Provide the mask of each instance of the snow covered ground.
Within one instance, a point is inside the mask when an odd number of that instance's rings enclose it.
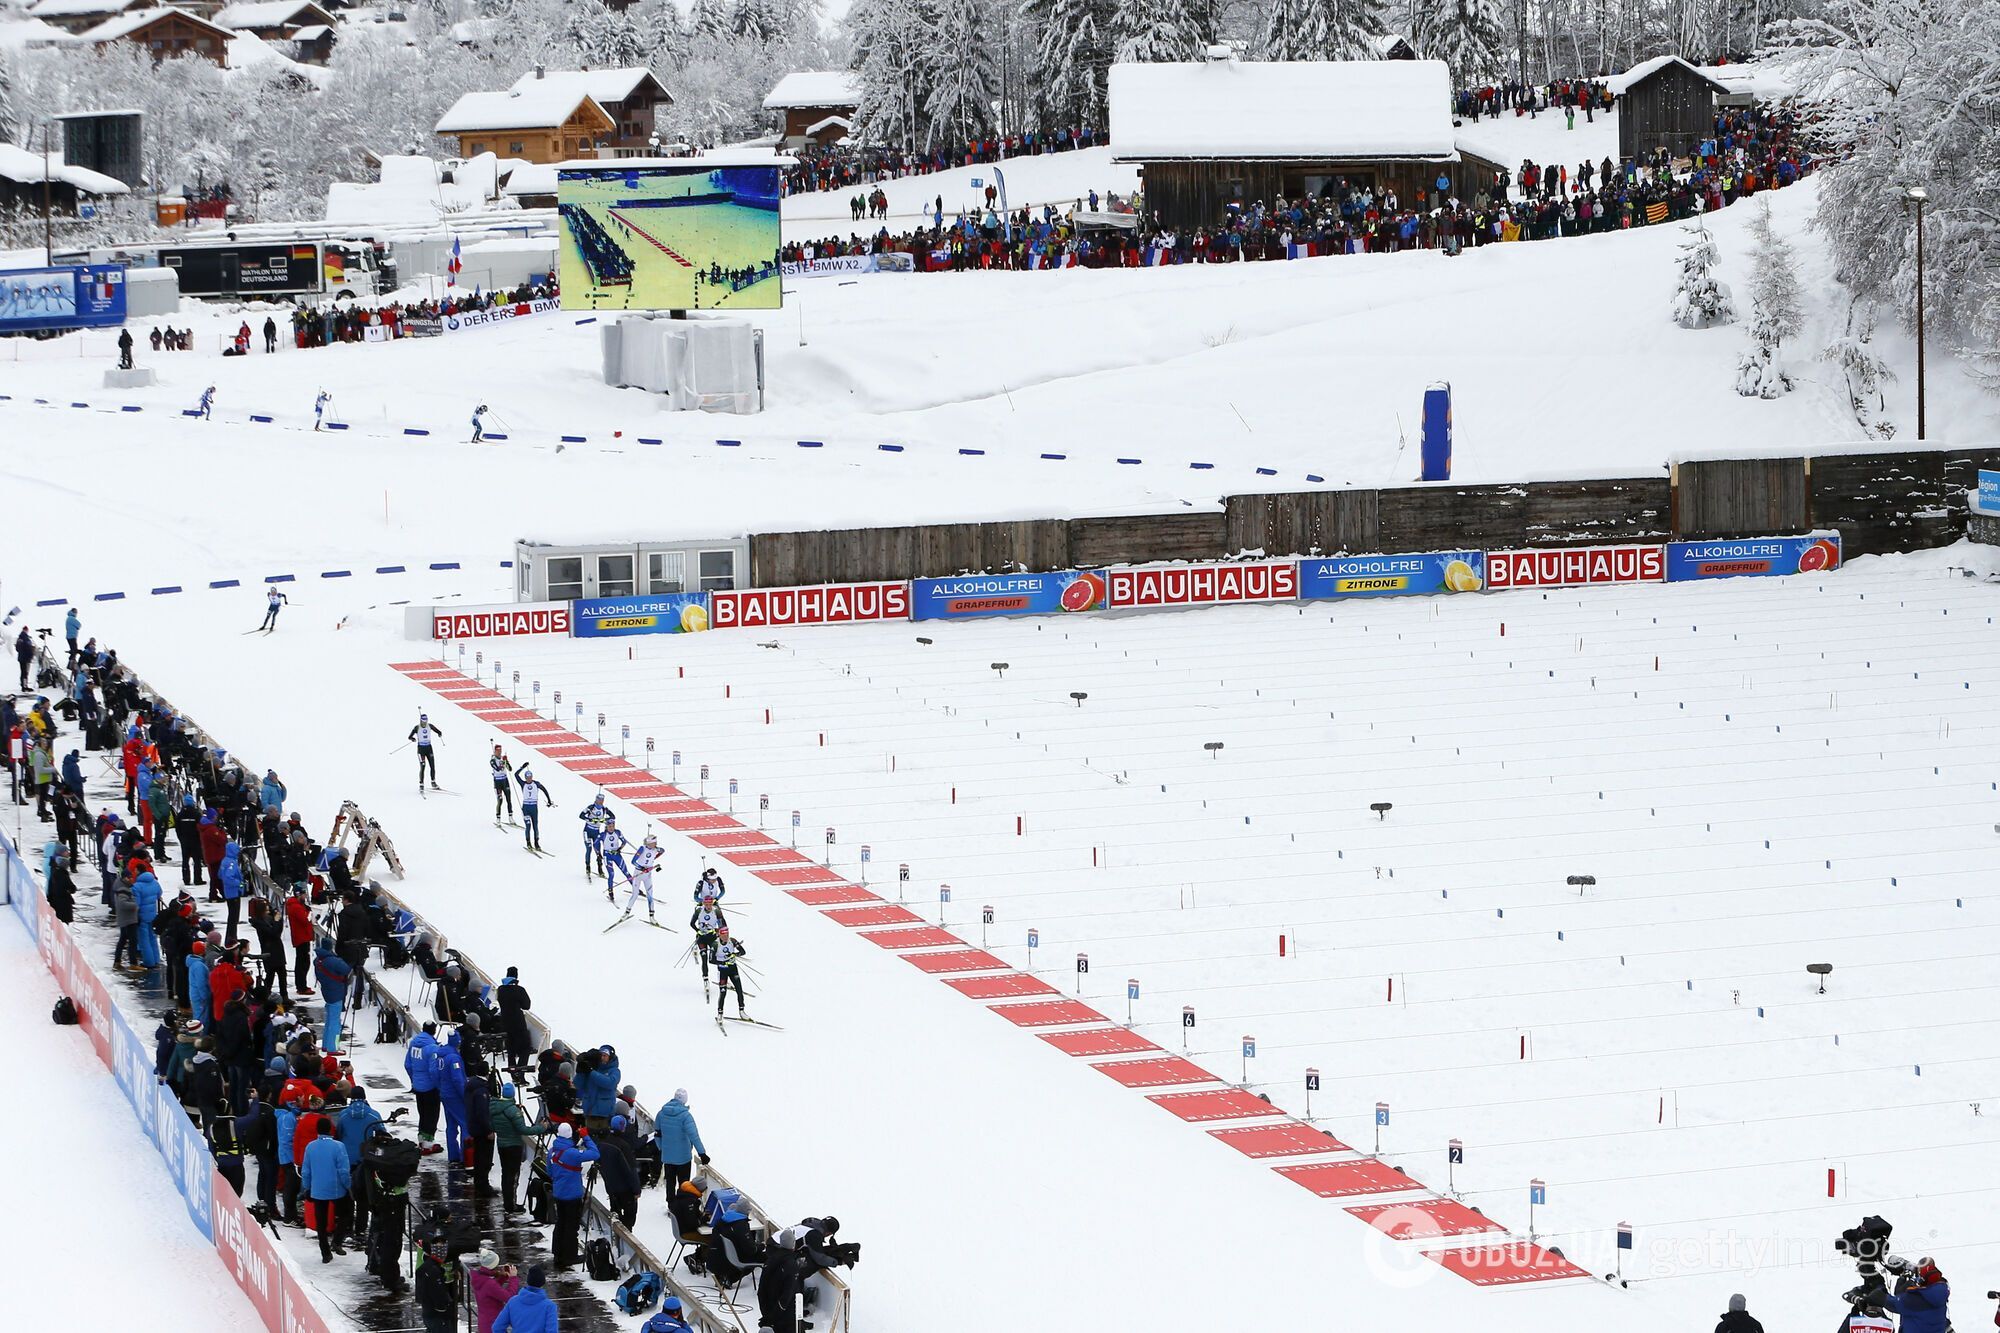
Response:
[[[58,993],[32,942],[9,911],[0,932],[0,1065],[16,1073],[13,1094],[0,1099],[0,1133],[12,1147],[5,1209],[0,1207],[0,1252],[8,1256],[7,1322],[10,1327],[47,1330],[141,1326],[159,1333],[252,1333],[263,1325],[241,1296],[212,1245],[189,1225],[186,1208],[164,1165],[82,1027],[55,1027],[47,1017]]]
[[[1372,1149],[1372,1106],[1392,1104],[1382,1155],[1433,1191],[1446,1189],[1445,1140],[1466,1142],[1456,1190],[1518,1236],[1527,1234],[1527,1180],[1549,1182],[1535,1231],[1595,1272],[1611,1271],[1616,1222],[1638,1228],[1629,1293],[1582,1281],[1494,1291],[1442,1275],[1311,1194],[781,894],[727,869],[758,975],[752,1012],[788,1029],[715,1031],[673,939],[631,926],[604,936],[610,910],[577,870],[573,818],[591,789],[547,760],[550,860],[530,859],[488,821],[482,759],[496,733],[381,664],[416,657],[383,611],[334,629],[322,608],[216,662],[214,618],[148,601],[94,609],[136,666],[241,752],[276,764],[308,811],[352,795],[389,827],[413,873],[399,889],[488,965],[518,964],[553,1022],[582,1039],[615,1041],[646,1098],[690,1086],[712,1151],[779,1214],[835,1210],[868,1253],[855,1278],[869,1329],[918,1328],[972,1279],[1038,1271],[1037,1322],[1058,1330],[1145,1326],[1185,1307],[1184,1288],[1135,1279],[1166,1264],[1260,1275],[1224,1298],[1245,1324],[1279,1324],[1328,1298],[1360,1321],[1417,1318],[1426,1326],[1686,1328],[1744,1289],[1773,1330],[1822,1327],[1850,1278],[1829,1241],[1868,1211],[1897,1222],[1899,1251],[1932,1253],[1968,1290],[2000,1265],[1990,1229],[2000,1142],[1975,1106],[1991,1089],[1996,1008],[1989,979],[1996,674],[1989,649],[1995,587],[1947,568],[1992,557],[1960,551],[1860,563],[1826,578],[1009,623],[865,627],[657,640],[483,645],[592,713],[682,751],[681,785],[707,794],[748,821],[765,792],[776,831],[799,809],[810,850],[835,826],[834,867],[852,877],[863,842],[880,892],[910,863],[910,905],[934,921],[943,882],[959,938],[980,944],[979,907],[995,906],[989,948],[1043,978],[1067,994],[1078,950],[1091,957],[1081,996],[1122,1021],[1125,978],[1141,981],[1137,1032],[1177,1053],[1181,1005],[1197,1007],[1190,1057],[1302,1117],[1304,1069],[1323,1072],[1312,1115],[1344,1143]],[[442,724],[446,793],[419,799],[395,746],[420,707]],[[683,899],[702,850],[668,833],[667,899]],[[338,734],[301,738],[299,701],[337,701]],[[1010,1326],[1019,1312],[1000,1302],[963,1312],[967,1329]],[[1803,968],[1836,964],[1823,998]],[[1057,1259],[1089,1254],[1083,1281]]]

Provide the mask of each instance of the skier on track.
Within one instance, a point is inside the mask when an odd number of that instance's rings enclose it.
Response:
[[[623,852],[632,845],[616,826],[615,818],[607,818],[598,836],[597,849],[600,862],[605,876],[607,901],[614,901],[612,892],[616,881],[616,873],[624,873],[629,884],[633,878],[624,858]]]
[[[487,405],[482,403],[475,408],[471,419],[472,433],[471,442],[476,443],[482,442],[484,438],[484,416],[489,410]]]
[[[689,928],[695,932],[694,951],[700,963],[705,992],[708,984],[710,959],[718,932],[727,927],[726,919],[719,907],[713,902],[697,905],[689,920]]]
[[[212,415],[212,406],[216,390],[214,385],[205,388],[201,395],[197,412],[202,419],[210,419]]]
[[[693,900],[699,905],[716,905],[726,893],[726,888],[717,870],[713,866],[705,869],[694,885]]]
[[[596,868],[593,873],[593,858],[598,852],[600,833],[612,818],[611,812],[606,808],[604,795],[600,792],[593,801],[579,816],[584,825],[583,831],[584,851],[584,868],[587,879],[605,873],[601,856],[596,859]]]
[[[494,818],[497,824],[501,821],[503,805],[510,821],[514,811],[512,787],[513,766],[499,743],[495,743],[489,761],[489,765],[494,792],[495,804]]]
[[[647,902],[649,920],[656,920],[653,886],[653,872],[661,857],[657,836],[648,834],[634,856],[632,873],[628,877],[630,887],[624,913],[627,918],[632,915],[637,899],[642,892]]]
[[[317,432],[321,430],[325,411],[333,395],[323,390],[317,394],[314,411],[314,430]]]
[[[420,713],[418,721],[410,731],[408,739],[417,742],[418,771],[418,786],[421,793],[423,789],[425,770],[429,770],[432,790],[440,790],[436,777],[434,747],[434,740],[442,734],[441,728],[429,722],[427,713]]]
[[[723,1007],[731,986],[735,988],[739,1018],[747,1018],[743,988],[737,960],[747,955],[747,948],[732,937],[728,926],[718,926],[715,942],[708,951],[708,960],[715,965],[717,982],[717,1016],[719,1024],[723,1015]]]
[[[281,607],[288,603],[288,596],[275,587],[270,587],[267,591],[267,612],[259,630],[274,632]]]
[[[539,808],[545,803],[554,808],[547,788],[533,776],[531,769],[525,762],[514,776],[521,787],[520,807],[525,846],[532,850],[540,852],[539,831]]]

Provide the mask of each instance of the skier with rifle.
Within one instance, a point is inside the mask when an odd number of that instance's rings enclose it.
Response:
[[[739,1018],[747,1018],[744,995],[738,960],[747,955],[747,948],[732,937],[728,926],[722,925],[717,928],[715,940],[708,952],[708,959],[715,965],[717,982],[717,1019],[719,1027],[722,1021],[724,1004],[732,984],[735,989]]]
[[[497,823],[501,822],[504,804],[505,814],[511,819],[514,812],[512,785],[513,768],[500,743],[495,743],[489,762],[489,766],[495,801],[494,819]]]
[[[607,902],[614,901],[612,890],[615,884],[615,872],[625,874],[629,884],[632,879],[632,874],[625,861],[623,853],[631,845],[616,826],[615,817],[607,816],[598,835],[597,848],[599,862],[605,876]]]
[[[695,933],[694,949],[700,963],[705,994],[708,986],[710,957],[713,951],[718,932],[727,927],[726,919],[716,902],[698,902],[689,920],[689,926]]]
[[[583,833],[584,845],[584,867],[587,878],[605,873],[601,856],[597,857],[595,873],[592,869],[592,859],[599,849],[599,838],[603,830],[612,819],[612,814],[605,805],[604,795],[600,791],[593,801],[579,816],[584,825]]]
[[[514,775],[521,789],[520,809],[525,845],[531,851],[540,852],[539,829],[539,809],[544,802],[554,809],[547,787],[535,778],[529,765],[525,762]]]
[[[436,778],[434,744],[435,739],[443,734],[440,728],[429,722],[427,713],[420,713],[418,721],[408,734],[408,740],[416,742],[418,759],[418,786],[421,794],[424,786],[424,776],[427,767],[430,775],[431,790],[440,790]]]

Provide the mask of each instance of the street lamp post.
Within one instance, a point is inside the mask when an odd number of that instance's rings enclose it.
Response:
[[[1925,300],[1924,243],[1923,210],[1928,197],[1924,187],[1912,186],[1904,190],[1904,198],[1915,209],[1916,290],[1917,394],[1917,439],[1926,440]]]

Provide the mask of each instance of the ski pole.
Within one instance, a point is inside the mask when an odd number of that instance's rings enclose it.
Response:
[[[393,749],[388,754],[392,756],[409,747],[413,742],[407,741]]]

